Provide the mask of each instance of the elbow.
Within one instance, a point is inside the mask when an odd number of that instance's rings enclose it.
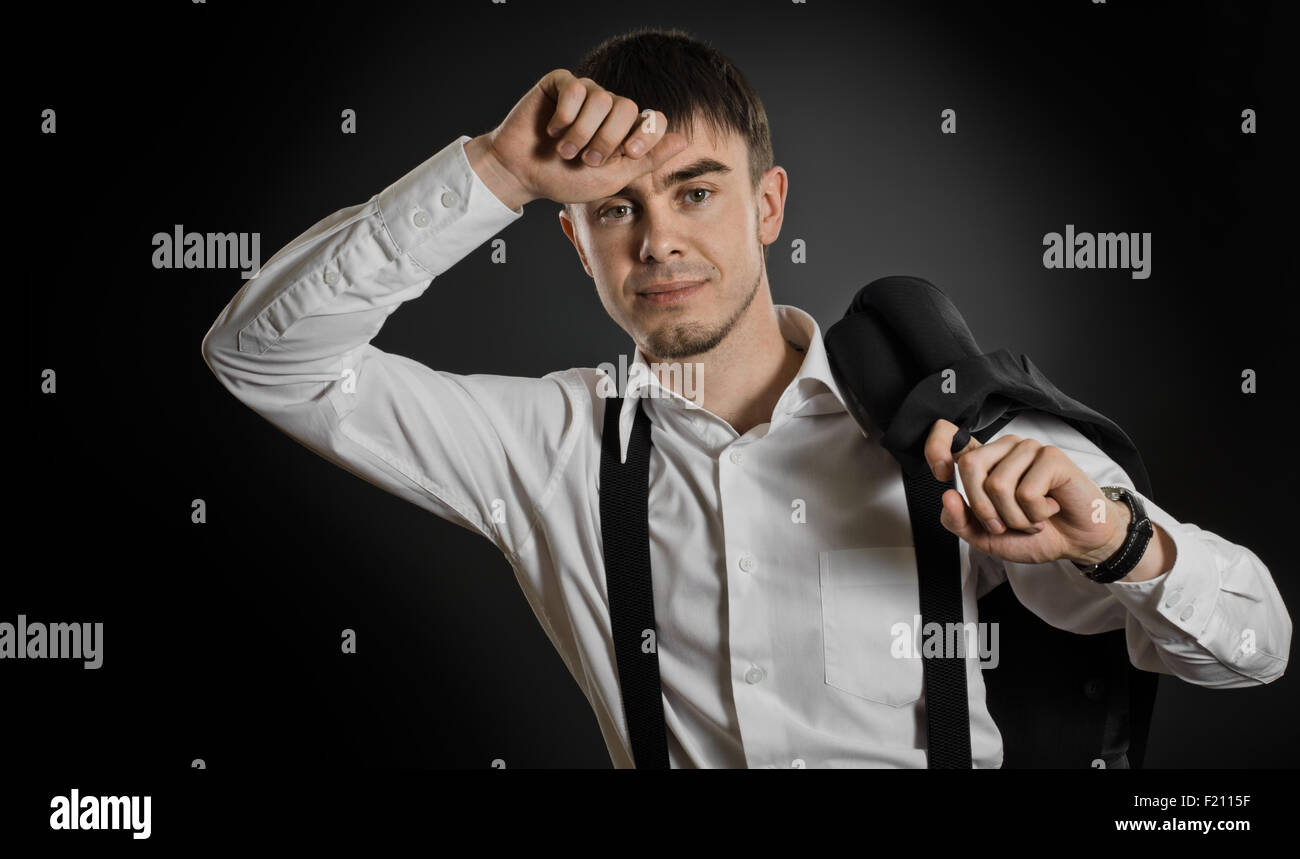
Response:
[[[1280,655],[1276,657],[1274,670],[1267,677],[1262,679],[1262,683],[1270,683],[1282,677],[1289,661],[1289,655],[1291,647],[1291,639],[1292,625],[1290,617],[1284,609],[1275,652]]]
[[[216,341],[214,335],[218,328],[215,325],[208,330],[202,339],[200,346],[200,353],[202,358],[211,371],[217,373],[215,358]]]
[[[1259,666],[1254,675],[1260,684],[1269,684],[1282,677],[1288,664],[1292,634],[1292,623],[1290,615],[1279,599],[1278,607],[1279,611],[1271,628],[1264,631],[1257,642],[1255,633],[1250,630],[1243,631],[1233,657],[1240,659],[1243,652],[1247,658],[1252,656],[1251,650],[1258,650]]]
[[[229,364],[223,359],[224,345],[230,338],[230,334],[217,321],[204,336],[200,345],[200,353],[204,362],[212,373],[225,384],[226,380],[225,374]]]
[[[199,350],[203,361],[222,386],[238,399],[244,400],[246,394],[240,393],[248,387],[240,382],[250,381],[250,371],[256,372],[257,365],[249,360],[252,356],[239,353],[238,347],[239,331],[225,323],[224,313],[223,318],[216,320],[202,339]]]

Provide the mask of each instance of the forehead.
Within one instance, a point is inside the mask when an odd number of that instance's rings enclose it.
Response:
[[[727,131],[716,131],[704,123],[697,121],[692,129],[673,129],[687,136],[687,146],[653,173],[644,174],[626,186],[620,193],[633,192],[641,194],[652,193],[663,193],[675,185],[713,170],[720,171],[709,175],[716,180],[747,174],[746,145],[741,136]]]

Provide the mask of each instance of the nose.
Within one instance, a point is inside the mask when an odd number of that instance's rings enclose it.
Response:
[[[675,256],[681,257],[685,250],[686,223],[666,204],[647,204],[643,211],[642,221],[643,233],[639,256],[642,263],[663,262]]]

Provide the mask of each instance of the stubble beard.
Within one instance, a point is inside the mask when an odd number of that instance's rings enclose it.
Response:
[[[648,334],[647,350],[652,360],[671,361],[703,354],[711,351],[726,338],[748,309],[757,293],[762,280],[764,266],[760,265],[758,274],[743,301],[723,323],[712,326],[696,321],[685,322],[678,324],[668,324]]]

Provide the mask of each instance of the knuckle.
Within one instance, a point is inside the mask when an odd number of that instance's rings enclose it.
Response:
[[[560,94],[559,112],[564,114],[564,116],[573,117],[577,116],[578,108],[582,108],[582,100],[586,95],[586,90],[581,87],[573,87],[571,83],[571,86],[564,87],[564,90]]]
[[[989,478],[985,483],[984,489],[990,494],[1001,496],[1009,495],[1012,492],[1013,488],[1008,480],[1004,478]]]
[[[1035,491],[1023,485],[1017,488],[1014,494],[1015,499],[1023,504],[1027,504],[1033,502],[1036,498]]]

